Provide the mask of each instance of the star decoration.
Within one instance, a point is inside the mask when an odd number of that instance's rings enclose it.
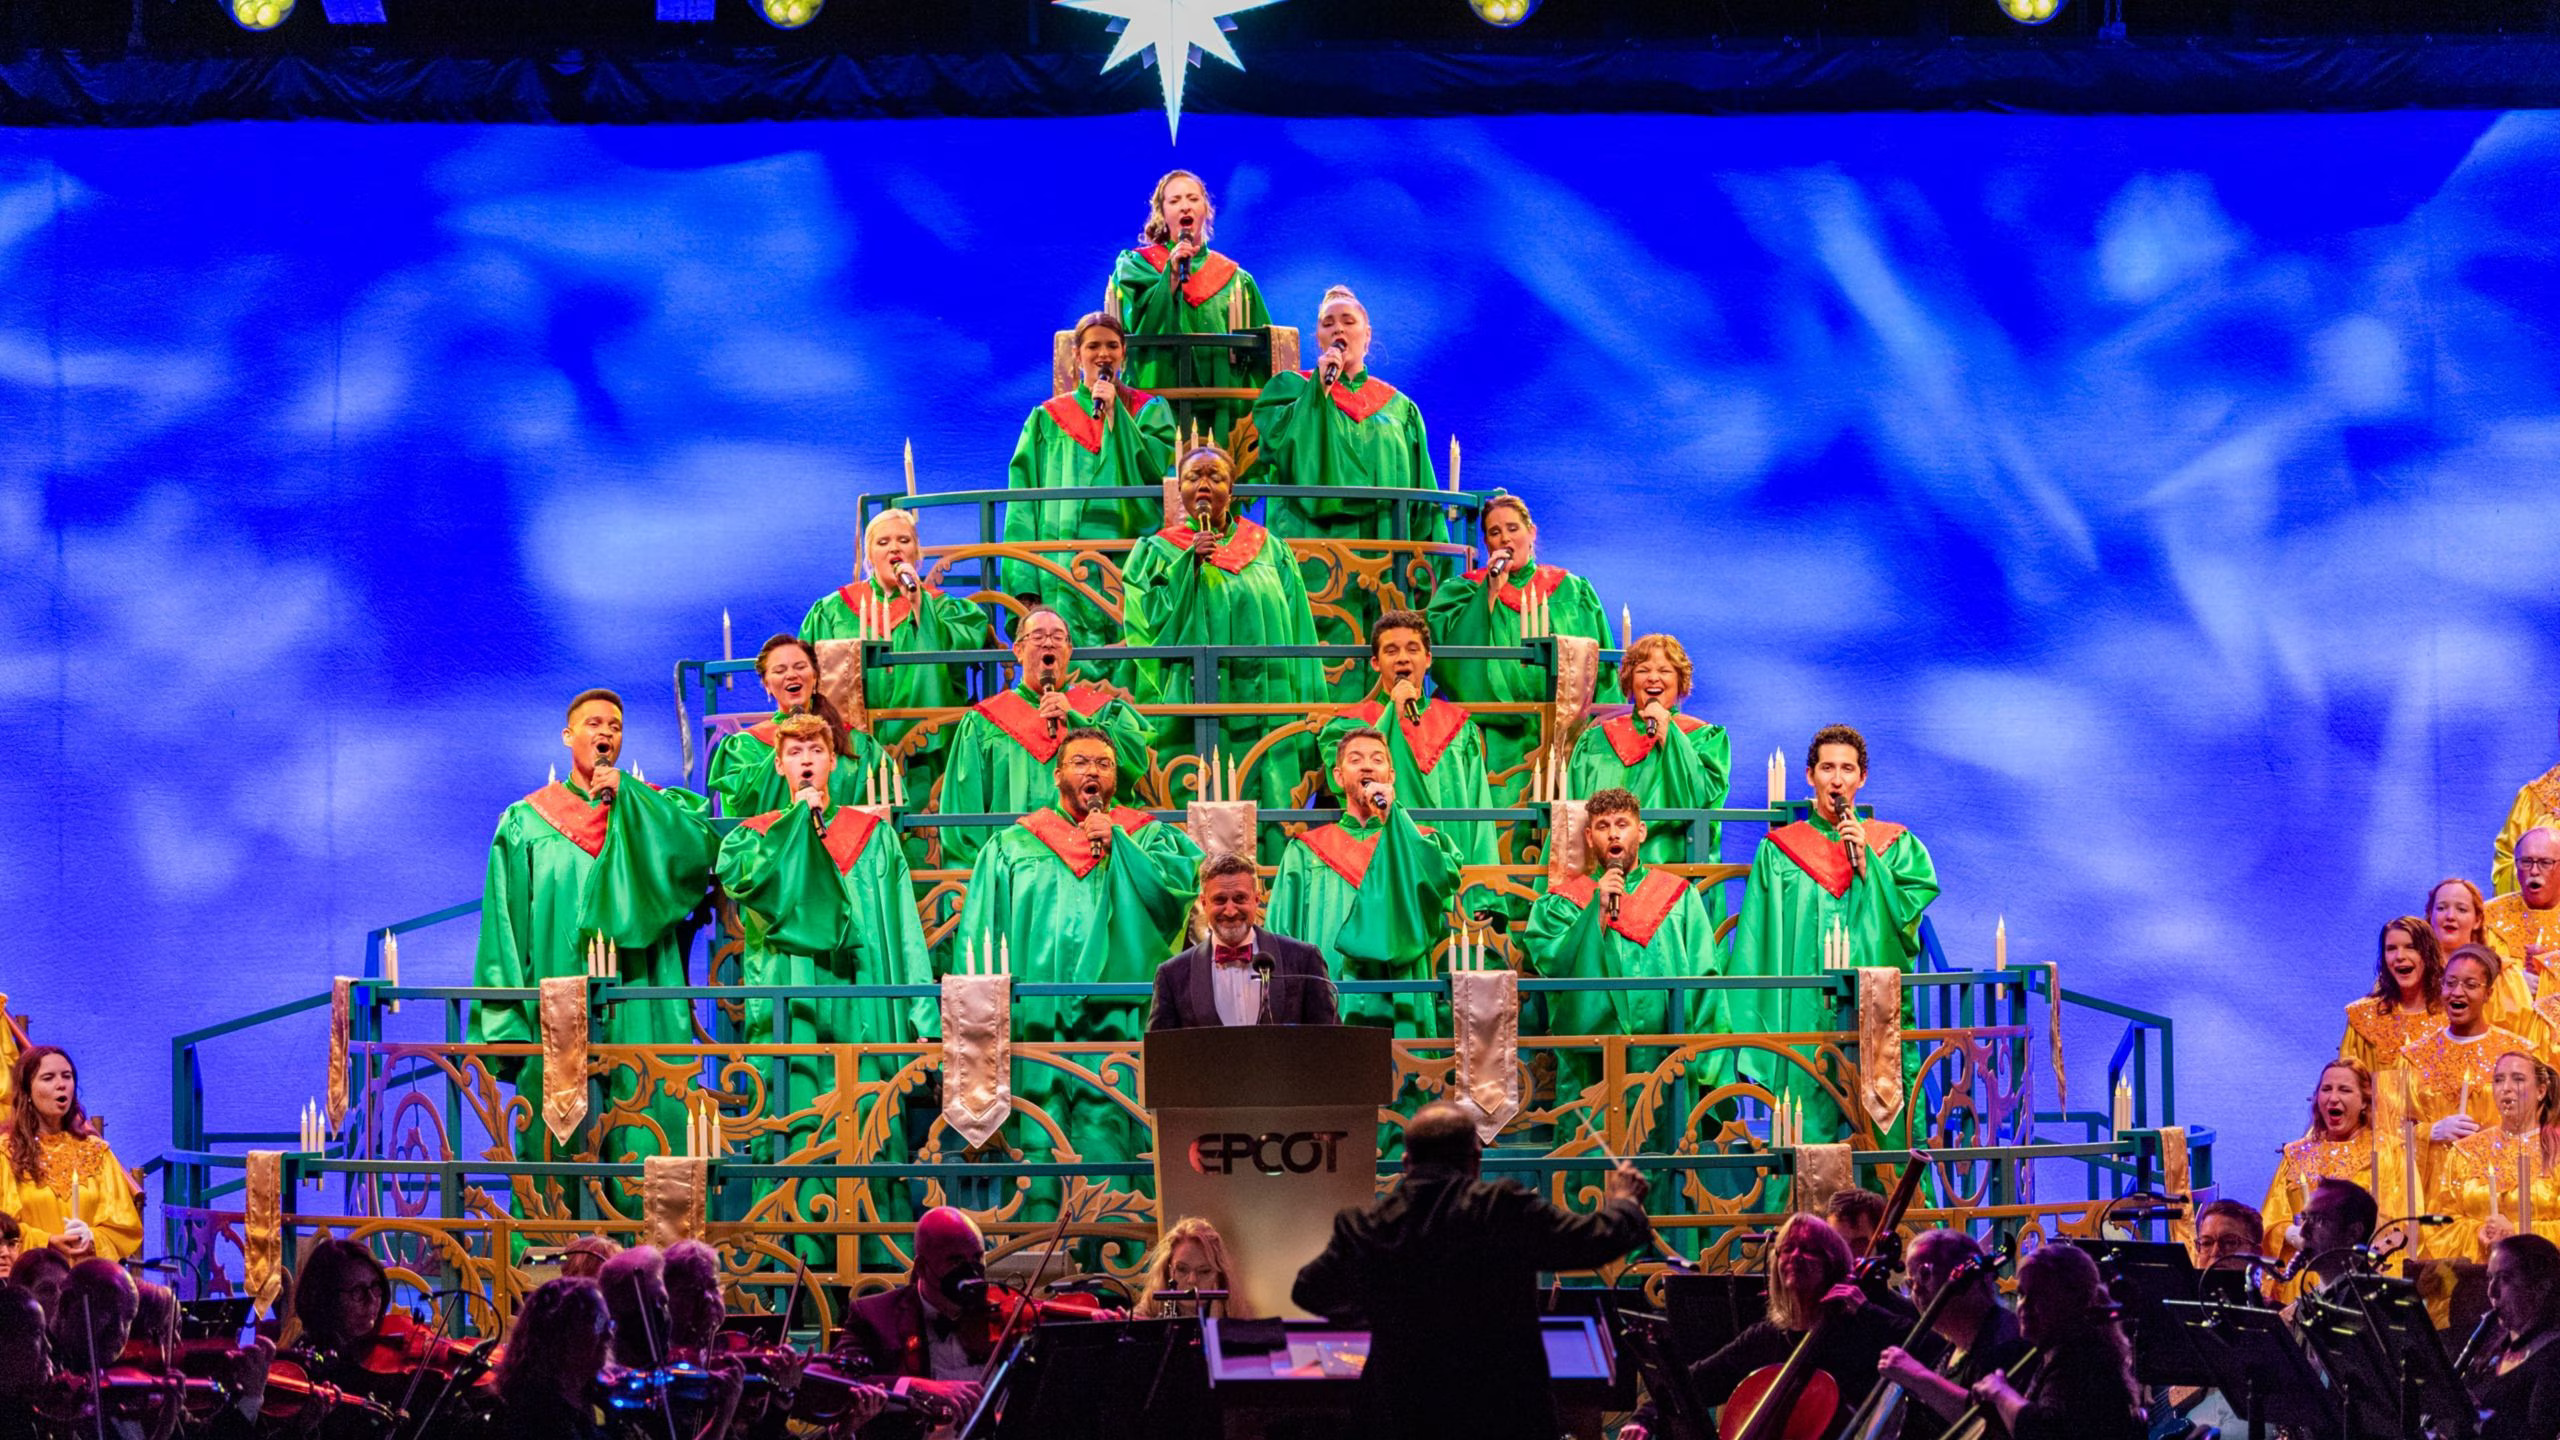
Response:
[[[1172,138],[1177,139],[1188,65],[1196,63],[1195,52],[1205,52],[1240,70],[1243,63],[1227,40],[1220,22],[1227,16],[1275,3],[1279,0],[1055,0],[1066,7],[1115,18],[1123,22],[1115,47],[1103,64],[1103,73],[1152,49]]]

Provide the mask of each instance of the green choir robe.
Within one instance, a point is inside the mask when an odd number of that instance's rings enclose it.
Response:
[[[1423,418],[1413,402],[1386,382],[1365,372],[1325,387],[1308,372],[1283,372],[1268,381],[1252,412],[1262,450],[1252,478],[1260,483],[1299,486],[1436,488],[1438,483]],[[1438,543],[1448,538],[1444,508],[1438,504],[1359,500],[1339,501],[1273,497],[1265,514],[1272,532],[1283,540],[1310,539],[1352,542],[1395,538],[1388,506],[1406,504],[1406,540]],[[1371,621],[1385,608],[1378,597],[1345,577],[1337,602],[1350,619],[1325,616],[1317,622],[1324,644],[1363,644]],[[1416,609],[1428,603],[1438,570],[1400,552],[1384,578]],[[1367,686],[1367,673],[1355,662],[1331,687],[1335,700],[1355,699]],[[1328,567],[1320,560],[1308,560],[1301,569],[1314,589]]]
[[[1771,830],[1756,853],[1725,973],[1736,976],[1820,976],[1823,938],[1836,920],[1845,927],[1857,966],[1886,965],[1909,971],[1920,951],[1919,922],[1940,888],[1929,851],[1900,825],[1870,819],[1864,822],[1869,851],[1864,877],[1854,879],[1837,831],[1828,820],[1818,817]],[[1738,991],[1723,998],[1730,1033],[1831,1031],[1835,1016],[1827,1002],[1808,990]],[[1806,1140],[1816,1143],[1846,1135],[1842,1114],[1796,1065],[1781,1065],[1768,1052],[1745,1054],[1742,1073],[1803,1102]],[[1885,1148],[1902,1148],[1916,1097],[1917,1049],[1905,1045],[1907,1103],[1901,1120],[1881,1139]]]
[[[1466,710],[1445,699],[1426,697],[1419,707],[1419,719],[1387,721],[1385,704],[1376,698],[1341,711],[1319,732],[1318,751],[1328,770],[1344,734],[1363,726],[1380,730],[1386,736],[1398,803],[1417,809],[1489,809],[1498,805],[1486,778],[1482,737]],[[1463,865],[1491,865],[1497,862],[1492,821],[1463,821],[1443,824]],[[1510,912],[1510,902],[1482,887],[1470,887],[1463,904],[1469,913],[1487,909]]]
[[[1433,639],[1440,646],[1512,647],[1520,644],[1525,607],[1532,598],[1546,605],[1552,633],[1588,637],[1605,649],[1612,643],[1604,611],[1587,581],[1553,565],[1531,564],[1496,579],[1482,567],[1442,583],[1432,594],[1428,611]],[[1486,703],[1552,703],[1554,690],[1546,666],[1527,662],[1438,659],[1434,668],[1442,693],[1470,707]],[[1540,735],[1539,715],[1524,713],[1489,713],[1473,712],[1487,744],[1489,773],[1504,805],[1516,805],[1525,791],[1529,766]],[[1594,701],[1611,704],[1621,699],[1615,670],[1604,669],[1595,681]]]
[[[790,786],[775,768],[776,724],[786,713],[778,711],[764,721],[722,737],[710,755],[706,775],[708,788],[719,800],[721,815],[735,819],[775,811],[790,802]],[[840,734],[838,756],[830,776],[829,796],[837,804],[861,804],[865,777],[876,769],[885,751],[867,732],[849,728]]]
[[[876,813],[840,803],[831,805],[823,839],[803,802],[745,818],[725,836],[718,858],[718,881],[737,904],[743,936],[743,984],[747,986],[928,985],[934,979],[902,849]],[[764,1116],[790,1119],[782,1137],[759,1137],[757,1160],[784,1164],[796,1157],[829,1158],[826,1147],[854,1144],[854,1130],[826,1136],[814,1110],[821,1096],[842,1086],[836,1113],[858,1130],[886,1129],[868,1116],[883,1101],[850,1093],[857,1083],[884,1085],[906,1063],[898,1056],[864,1057],[855,1074],[841,1075],[822,1056],[804,1055],[753,1062],[765,1085]],[[939,1014],[935,1001],[802,997],[788,1001],[788,1044],[899,1044],[938,1032]],[[776,1001],[745,1001],[744,1039],[752,1045],[774,1044]],[[797,1219],[822,1218],[805,1195]],[[836,1182],[809,1182],[812,1192],[835,1192]],[[874,1209],[884,1216],[899,1208],[894,1199]],[[824,1245],[801,1247],[823,1259]]]
[[[1524,942],[1531,963],[1543,979],[1603,980],[1703,976],[1717,973],[1713,922],[1694,889],[1677,875],[1640,863],[1625,875],[1626,893],[1613,920],[1594,899],[1598,888],[1593,876],[1577,876],[1553,885],[1530,911]],[[1693,992],[1675,1005],[1672,991],[1615,990],[1603,992],[1552,992],[1547,995],[1546,1035],[1573,1036],[1720,1033],[1720,1017],[1711,992]],[[1568,1105],[1601,1082],[1603,1067],[1597,1050],[1557,1050],[1557,1104]],[[1650,1048],[1630,1052],[1628,1072],[1632,1077],[1663,1062],[1669,1052]],[[1592,1095],[1592,1128],[1597,1129],[1611,1097]],[[1675,1121],[1668,1104],[1656,1110],[1658,1122]],[[1709,1064],[1706,1073],[1729,1072],[1729,1065]]]
[[[1121,801],[1134,798],[1135,788],[1151,767],[1151,725],[1123,692],[1102,684],[1070,684],[1064,693],[1078,720],[1052,737],[1038,714],[1038,692],[1020,684],[979,703],[963,716],[951,737],[936,811],[951,815],[1028,812],[1055,802],[1057,791],[1052,765],[1067,728],[1091,725],[1109,735],[1117,758]],[[997,829],[953,826],[942,829],[943,863],[948,868],[968,868]]]
[[[706,799],[689,791],[660,789],[626,775],[611,806],[600,806],[575,782],[555,782],[510,805],[501,817],[488,855],[473,984],[493,988],[535,988],[543,979],[586,975],[586,940],[599,936],[618,944],[621,979],[632,986],[680,987],[686,984],[686,960],[719,845],[706,817]],[[600,1042],[607,1045],[691,1045],[695,1037],[690,1007],[680,1000],[614,1003],[601,1009]],[[536,1161],[574,1153],[575,1146],[555,1146],[541,1117],[542,1065],[538,1056],[517,1066],[492,1063],[493,1074],[515,1080],[525,1108],[514,1149],[518,1159]],[[532,1001],[476,1005],[469,1037],[477,1044],[540,1043],[537,1007]],[[617,1125],[598,1148],[606,1162],[628,1161],[661,1151],[660,1139],[644,1125]],[[679,1134],[687,1108],[681,1097],[653,1096],[643,1108],[665,1136]],[[613,1071],[610,1103],[626,1104],[639,1094],[636,1071]]]
[[[1009,945],[1011,973],[1019,983],[1151,983],[1156,967],[1179,946],[1186,932],[1201,853],[1186,834],[1137,810],[1115,809],[1111,819],[1120,832],[1103,860],[1093,858],[1082,830],[1056,805],[1032,812],[981,848],[972,870],[959,933],[981,946],[991,937]],[[1017,1056],[1013,1088],[1026,1160],[1067,1159],[1027,1110],[1043,1110],[1077,1158],[1102,1161],[1134,1160],[1145,1149],[1143,1125],[1130,1110],[1090,1085]],[[1022,999],[1015,1006],[1015,1036],[1026,1043],[1077,1040],[1135,1043],[1143,1033],[1148,1002],[1142,997],[1124,1000]],[[1094,1066],[1098,1055],[1073,1056],[1072,1063]],[[1134,1077],[1122,1089],[1134,1104]]]
[[[1316,627],[1301,575],[1288,549],[1257,522],[1236,518],[1220,543],[1204,560],[1190,553],[1197,533],[1187,526],[1170,526],[1142,540],[1132,552],[1124,574],[1124,617],[1128,644],[1238,647],[1318,644]],[[1222,702],[1297,706],[1325,698],[1320,663],[1314,659],[1232,658],[1218,663],[1216,697]],[[1278,742],[1255,766],[1249,797],[1266,809],[1288,808],[1310,762],[1303,741],[1294,737]],[[1178,661],[1139,661],[1136,668],[1139,688],[1152,704],[1190,703],[1196,698],[1191,664]],[[1266,733],[1295,717],[1282,713],[1218,721],[1216,747],[1226,759],[1241,761]],[[1178,717],[1166,722],[1161,737],[1167,749],[1188,754],[1197,748],[1193,721]]]
[[[798,634],[806,641],[859,638],[860,632],[852,605],[867,587],[871,602],[888,606],[891,650],[903,653],[987,649],[993,645],[988,617],[980,607],[924,584],[913,595],[876,577],[844,586],[816,600],[802,620]],[[968,702],[968,681],[961,667],[937,665],[869,665],[864,674],[865,704],[870,710],[961,707]],[[915,723],[909,719],[877,721],[873,731],[880,744],[894,746]],[[907,780],[919,799],[933,775],[922,754],[909,757]],[[941,732],[937,732],[928,749],[939,752]]]
[[[1008,487],[1015,490],[1141,486],[1158,488],[1168,472],[1176,439],[1173,406],[1142,391],[1124,386],[1109,425],[1094,414],[1091,391],[1080,381],[1072,393],[1054,397],[1026,417],[1008,468]],[[1012,558],[1001,563],[1002,587],[1009,595],[1038,598],[1059,611],[1077,645],[1116,644],[1119,627],[1108,612],[1077,588],[1076,582],[1106,594],[1103,571],[1075,565],[1077,549],[1097,541],[1118,541],[1145,534],[1162,523],[1160,498],[1007,503],[1002,533],[1006,544],[1064,546],[1039,550],[1039,557],[1068,572],[1072,581],[1040,565]]]
[[[1232,333],[1269,326],[1267,307],[1252,276],[1225,255],[1210,249],[1195,255],[1187,281],[1179,281],[1167,246],[1149,244],[1117,255],[1111,285],[1123,323],[1132,336]],[[1172,386],[1250,388],[1260,382],[1231,350],[1216,348],[1177,351],[1132,345],[1127,372],[1132,383],[1149,390]],[[1250,402],[1217,401],[1195,404],[1189,412],[1210,428],[1218,444],[1227,445],[1229,429]]]
[[[1729,737],[1722,726],[1676,714],[1676,734],[1665,739],[1647,735],[1632,714],[1615,716],[1582,732],[1571,753],[1568,782],[1571,795],[1585,799],[1612,786],[1632,791],[1646,817],[1647,835],[1639,854],[1647,863],[1686,863],[1698,858],[1709,863],[1721,862],[1721,824],[1707,823],[1703,857],[1691,856],[1689,845],[1690,822],[1653,819],[1657,812],[1669,809],[1707,809],[1721,807],[1727,796],[1730,765]],[[1712,887],[1704,899],[1710,918],[1721,928],[1727,909],[1722,886]]]
[[[1303,830],[1284,848],[1263,922],[1273,932],[1316,946],[1340,980],[1405,981],[1434,979],[1430,950],[1450,931],[1450,904],[1457,888],[1461,863],[1455,845],[1444,832],[1415,825],[1401,802],[1379,819],[1341,822]],[[1445,1035],[1438,1001],[1430,994],[1344,995],[1338,1007],[1344,1022],[1389,1027],[1404,1039]]]

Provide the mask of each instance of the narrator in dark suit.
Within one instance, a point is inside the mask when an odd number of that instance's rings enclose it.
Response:
[[[1372,1338],[1364,1375],[1385,1433],[1399,1440],[1553,1440],[1559,1430],[1539,1322],[1539,1272],[1594,1268],[1647,1243],[1652,1225],[1641,1207],[1648,1183],[1624,1162],[1609,1175],[1602,1207],[1588,1216],[1559,1209],[1517,1184],[1479,1179],[1480,1147],[1471,1115],[1444,1101],[1422,1108],[1406,1132],[1407,1172],[1395,1190],[1364,1207],[1339,1213],[1328,1249],[1299,1272],[1292,1296],[1298,1306],[1337,1323],[1368,1326]]]
[[[1250,858],[1218,853],[1202,864],[1199,905],[1211,934],[1162,964],[1157,971],[1148,1030],[1185,1029],[1247,1024],[1311,1025],[1339,1023],[1334,988],[1321,952],[1311,945],[1259,929],[1260,898],[1258,876]]]

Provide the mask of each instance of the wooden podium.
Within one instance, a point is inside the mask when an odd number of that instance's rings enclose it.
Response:
[[[1390,1031],[1368,1026],[1254,1026],[1154,1031],[1143,1040],[1144,1100],[1155,1116],[1157,1192],[1165,1229],[1186,1216],[1206,1217],[1225,1239],[1236,1270],[1230,1287],[1257,1316],[1297,1315],[1288,1298],[1298,1270],[1326,1247],[1337,1210],[1367,1203],[1376,1191],[1379,1109],[1392,1100],[1396,1080]]]

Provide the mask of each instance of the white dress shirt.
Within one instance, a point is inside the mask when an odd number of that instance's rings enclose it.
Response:
[[[1250,965],[1216,965],[1214,958],[1218,942],[1212,935],[1210,956],[1217,1013],[1222,1024],[1230,1026],[1257,1024],[1262,1006],[1263,986],[1255,969]],[[1255,948],[1258,932],[1250,931],[1244,943],[1248,950]]]

